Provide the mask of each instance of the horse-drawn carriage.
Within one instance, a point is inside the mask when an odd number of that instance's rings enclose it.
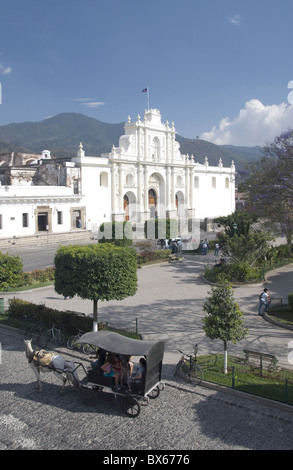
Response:
[[[164,352],[164,342],[155,342],[135,340],[110,331],[98,331],[85,334],[79,338],[78,343],[83,344],[91,345],[95,348],[105,351],[109,354],[131,357],[143,357],[145,361],[144,371],[140,379],[132,382],[130,378],[131,389],[127,388],[122,388],[116,389],[113,377],[104,375],[102,368],[89,368],[87,371],[82,362],[67,362],[61,356],[52,355],[48,364],[42,363],[37,358],[40,352],[31,350],[31,341],[26,341],[26,351],[27,357],[37,377],[39,389],[41,392],[40,371],[53,371],[63,382],[62,392],[67,380],[71,382],[75,387],[80,389],[85,400],[90,403],[95,400],[97,392],[108,393],[114,394],[116,398],[122,399],[122,406],[127,415],[134,418],[140,414],[140,399],[148,403],[149,399],[156,398],[164,387],[164,383],[161,381],[162,367],[162,363]],[[77,375],[82,369],[85,375],[81,380]],[[59,363],[55,364],[58,358]]]
[[[84,334],[78,341],[82,344],[89,344],[108,352],[122,356],[144,357],[145,361],[145,370],[140,381],[131,381],[131,392],[126,388],[116,389],[113,377],[105,376],[102,369],[93,369],[86,371],[86,375],[79,385],[84,391],[113,393],[122,400],[122,406],[127,415],[134,418],[140,414],[140,399],[148,402],[150,398],[156,398],[164,387],[164,383],[161,380],[163,353],[164,354],[164,342],[155,342],[135,340],[110,331],[98,331]]]

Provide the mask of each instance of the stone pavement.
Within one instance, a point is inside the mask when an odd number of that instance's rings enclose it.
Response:
[[[222,351],[222,343],[206,339],[200,322],[203,316],[202,305],[210,288],[201,277],[205,262],[213,262],[212,254],[207,259],[199,256],[185,256],[183,261],[144,267],[138,271],[139,285],[136,295],[119,302],[101,302],[99,306],[100,320],[122,325],[128,325],[138,319],[138,329],[146,339],[164,339],[166,346],[163,368],[163,378],[167,385],[159,398],[146,406],[142,406],[141,415],[130,423],[112,396],[100,398],[92,409],[83,403],[80,394],[67,387],[63,396],[58,393],[60,386],[51,373],[44,380],[44,390],[42,394],[35,391],[35,381],[33,373],[28,367],[23,348],[23,336],[18,330],[0,327],[2,354],[0,390],[1,398],[0,429],[0,450],[8,449],[109,450],[130,450],[132,454],[138,450],[170,449],[189,450],[243,450],[247,449],[286,450],[292,449],[292,407],[220,387],[191,387],[174,379],[173,370],[179,356],[178,347],[190,352],[195,342],[199,344],[199,353]],[[281,365],[288,367],[288,342],[293,339],[293,332],[267,322],[257,315],[258,297],[261,286],[235,288],[234,294],[241,307],[249,334],[241,343],[230,345],[230,354],[242,354],[242,348],[247,347],[276,354]],[[63,310],[71,309],[91,315],[92,302],[75,298],[66,301],[50,287],[19,293],[1,294],[7,303],[8,297],[17,297]],[[293,265],[274,271],[266,284],[273,296],[286,298],[291,289],[293,277]],[[76,360],[66,348],[62,347],[60,351],[67,359]]]
[[[116,326],[135,326],[136,318],[138,323],[138,330],[146,340],[163,340],[165,344],[165,351],[163,375],[169,376],[179,356],[177,349],[180,348],[187,352],[191,352],[195,343],[199,346],[199,354],[222,352],[223,346],[222,342],[217,340],[209,340],[205,335],[202,328],[202,319],[204,315],[202,306],[211,287],[202,277],[206,263],[214,263],[215,258],[213,254],[206,256],[200,256],[184,255],[183,260],[144,267],[138,270],[138,289],[136,294],[121,301],[99,302],[99,321],[104,321]],[[247,348],[265,353],[277,355],[280,366],[292,368],[293,364],[288,364],[289,343],[293,338],[293,332],[270,323],[257,315],[258,303],[258,296],[264,286],[260,284],[251,286],[242,286],[234,289],[234,296],[244,314],[245,325],[249,328],[249,335],[242,341],[236,344],[228,344],[229,353],[233,355],[243,355],[243,348]],[[14,297],[61,310],[73,310],[88,315],[92,314],[92,301],[76,298],[64,300],[63,296],[56,293],[53,286],[40,289],[14,293],[2,293],[6,306],[9,297]],[[293,292],[293,265],[289,265],[271,272],[266,284],[273,298],[282,298],[286,303],[288,293]]]

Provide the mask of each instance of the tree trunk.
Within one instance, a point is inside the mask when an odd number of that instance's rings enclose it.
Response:
[[[228,342],[224,341],[224,374],[227,374],[228,370],[227,365],[228,361],[227,348],[227,343]]]
[[[94,300],[93,301],[93,332],[98,331],[98,300],[96,299]]]

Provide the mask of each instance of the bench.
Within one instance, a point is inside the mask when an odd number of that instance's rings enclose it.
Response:
[[[259,360],[260,364],[260,368],[262,372],[262,370],[265,362],[269,363],[268,365],[268,369],[271,370],[275,370],[278,361],[276,356],[270,354],[257,352],[255,351],[244,349],[245,359],[247,363],[254,359],[255,359]]]

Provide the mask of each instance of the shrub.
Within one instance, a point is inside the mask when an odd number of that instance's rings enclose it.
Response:
[[[292,312],[293,310],[293,293],[289,293],[288,296],[288,303],[291,310]]]
[[[171,254],[171,250],[158,250],[154,251],[143,251],[137,254],[137,263],[140,264],[146,263],[159,260],[167,260]]]
[[[20,277],[22,273],[23,265],[21,260],[19,256],[9,256],[8,254],[4,255],[5,254],[0,253],[0,289],[4,290],[9,287],[13,287],[17,286]]]
[[[100,225],[98,235],[99,243],[113,243],[117,246],[131,246],[133,243],[133,238],[132,227],[129,221],[125,221],[123,222],[116,221],[112,222],[108,222]]]
[[[70,332],[75,333],[77,329],[86,332],[92,330],[93,321],[91,317],[79,315],[72,311],[60,311],[47,307],[43,304],[34,304],[30,302],[19,299],[9,299],[8,304],[9,302],[8,312],[11,316],[19,318],[27,318],[31,321],[41,320],[42,322],[50,324],[54,323],[66,325],[66,329]]]
[[[38,283],[49,281],[54,281],[55,274],[55,270],[54,266],[49,268],[41,269],[30,272],[22,272],[19,278],[16,286],[18,287],[23,286],[29,286]]]
[[[214,282],[221,283],[225,280],[229,282],[254,282],[258,281],[260,276],[260,272],[258,268],[252,267],[246,262],[242,261],[237,263],[225,264],[221,266],[215,266],[212,268],[206,268],[205,272],[205,276],[209,281]]]

